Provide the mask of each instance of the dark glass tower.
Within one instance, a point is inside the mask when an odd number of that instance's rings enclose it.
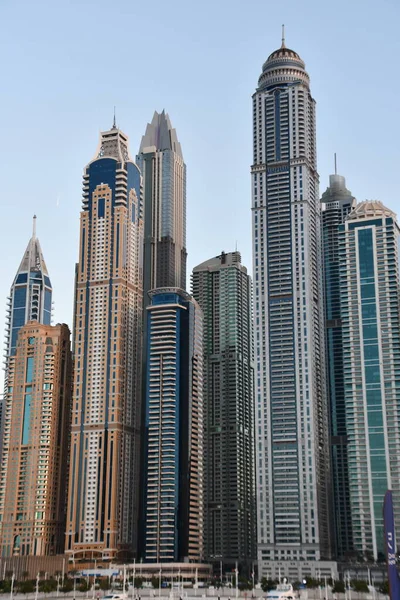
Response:
[[[340,303],[339,240],[339,227],[356,204],[355,199],[346,187],[345,178],[336,174],[330,176],[330,185],[322,196],[323,210],[322,214],[324,270],[327,361],[327,380],[330,414],[332,475],[333,483],[333,515],[335,554],[339,557],[345,557],[346,553],[352,550],[352,535],[348,472],[346,417],[344,387],[341,308]]]
[[[204,313],[203,340],[204,372],[205,458],[205,556],[207,561],[223,565],[224,569],[232,570],[237,562],[249,574],[252,561],[256,560],[256,518],[254,442],[254,355],[251,303],[252,297],[251,281],[246,268],[242,265],[239,252],[224,253],[195,267],[192,276],[192,292]]]
[[[147,307],[148,327],[145,433],[144,524],[145,534],[144,559],[149,562],[200,562],[203,556],[203,449],[202,312],[195,300],[182,290],[175,288],[161,288],[151,292],[151,304]]]

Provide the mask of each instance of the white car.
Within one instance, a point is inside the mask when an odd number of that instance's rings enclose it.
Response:
[[[127,600],[128,596],[124,593],[123,592],[115,594],[110,594],[103,597],[103,600]]]

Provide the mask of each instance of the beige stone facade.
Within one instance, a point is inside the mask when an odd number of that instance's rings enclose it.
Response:
[[[4,439],[0,478],[0,507],[1,521],[0,550],[2,558],[31,555],[36,556],[54,555],[63,552],[64,540],[70,419],[71,381],[71,367],[70,332],[67,325],[50,326],[29,321],[19,332],[16,354],[9,359],[8,388],[5,399],[5,416]]]

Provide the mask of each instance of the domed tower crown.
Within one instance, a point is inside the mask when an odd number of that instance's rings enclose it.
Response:
[[[258,81],[258,90],[273,86],[280,86],[283,84],[293,83],[299,81],[306,84],[309,88],[309,76],[305,69],[305,63],[295,51],[286,47],[284,33],[283,29],[282,43],[280,48],[271,53],[263,65],[262,72]]]

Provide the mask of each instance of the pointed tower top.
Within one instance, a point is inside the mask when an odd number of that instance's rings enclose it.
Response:
[[[286,48],[285,41],[285,26],[286,25],[282,24],[282,41],[281,48]]]
[[[335,175],[337,175],[337,156],[335,151],[334,156],[334,161]]]
[[[114,105],[114,111],[113,124],[112,129],[117,129],[116,122],[116,109]]]
[[[151,151],[173,150],[178,155],[183,158],[181,146],[177,137],[176,131],[172,126],[168,113],[167,114],[164,109],[160,114],[155,110],[151,123],[147,124],[145,135],[142,138],[139,153],[145,153]]]
[[[36,215],[33,216],[33,225],[32,236],[26,249],[18,270],[17,274],[24,272],[40,271],[44,275],[48,276],[48,272],[39,241],[36,235]]]

